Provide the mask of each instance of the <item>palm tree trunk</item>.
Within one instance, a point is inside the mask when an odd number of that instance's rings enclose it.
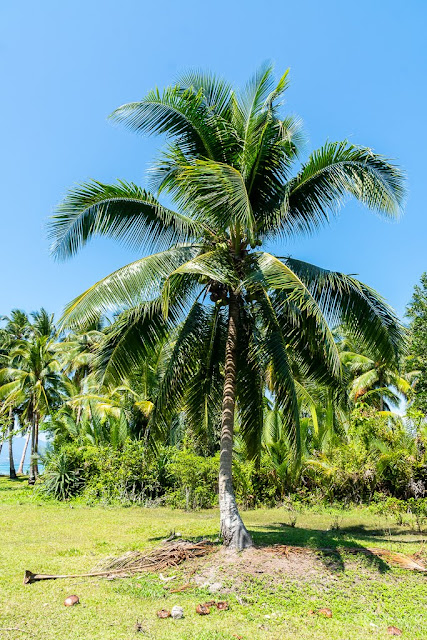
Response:
[[[238,301],[235,294],[231,292],[229,303],[229,317],[225,359],[225,373],[222,410],[222,417],[220,451],[219,492],[220,520],[220,530],[223,541],[226,546],[240,550],[252,546],[252,540],[239,514],[232,483],[232,462],[234,427],[236,380],[237,338],[239,315]]]
[[[28,483],[32,485],[34,484],[38,476],[38,460],[37,462],[38,454],[38,418],[35,414],[32,422],[31,443],[31,454],[30,471]]]
[[[9,414],[10,419],[8,440],[9,444],[9,475],[10,479],[16,479],[16,474],[13,455],[13,442],[14,422],[14,418],[13,413],[11,410]]]
[[[19,475],[23,475],[23,471],[25,460],[27,450],[29,442],[31,435],[31,429],[29,426],[27,429],[27,433],[21,458],[19,466],[17,473]]]
[[[384,411],[384,397],[382,393],[380,395],[380,404],[379,409],[381,412]],[[381,374],[379,376],[378,383],[380,388],[383,388],[384,384],[383,385],[383,380]]]

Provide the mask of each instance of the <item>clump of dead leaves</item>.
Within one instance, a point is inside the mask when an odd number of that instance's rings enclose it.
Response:
[[[333,616],[332,610],[328,608],[319,608],[321,609],[313,610],[309,610],[308,614],[311,615],[320,615],[327,618],[332,618]]]

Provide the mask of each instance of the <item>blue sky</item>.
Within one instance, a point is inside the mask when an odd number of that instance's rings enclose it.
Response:
[[[283,1],[220,0],[210,3],[190,0],[154,2],[131,0],[62,0],[17,0],[0,3],[0,55],[2,98],[0,102],[1,139],[0,176],[2,194],[0,247],[3,269],[0,314],[17,307],[30,311],[43,306],[59,315],[66,302],[115,268],[138,257],[109,240],[95,240],[70,262],[56,263],[50,258],[45,222],[69,186],[92,177],[106,182],[121,178],[144,184],[146,170],[162,141],[142,138],[107,123],[107,116],[117,105],[140,98],[151,88],[170,84],[179,71],[192,67],[208,68],[240,85],[267,58],[275,62],[278,73],[291,68],[291,83],[285,109],[302,117],[311,150],[326,141],[347,138],[397,160],[407,173],[409,193],[405,216],[398,224],[385,222],[354,203],[349,203],[331,226],[314,236],[280,248],[281,252],[330,268],[356,274],[381,292],[401,315],[422,272],[427,270],[426,245],[425,165],[427,97],[425,32],[427,24],[427,2],[419,0],[404,3],[391,0],[360,0],[353,2],[326,0]]]

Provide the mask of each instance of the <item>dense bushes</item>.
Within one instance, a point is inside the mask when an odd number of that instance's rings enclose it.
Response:
[[[56,453],[51,452],[47,455],[45,469],[40,488],[45,495],[59,499],[68,499],[78,497],[88,503],[94,502],[149,505],[166,503],[172,506],[190,509],[209,507],[215,504],[219,457],[204,458],[186,451],[179,451],[171,447],[160,447],[154,452],[147,449],[142,441],[133,441],[129,439],[120,450],[107,446],[76,446],[70,443],[64,446]],[[69,478],[78,478],[78,482],[70,482]]]
[[[47,460],[47,464],[43,478],[43,483],[41,486],[41,492],[59,500],[65,500],[78,494],[82,488],[84,483],[81,473],[82,469],[79,466],[79,458],[73,452],[69,452],[64,449],[55,455],[48,455]]]
[[[352,411],[347,427],[338,431],[327,424],[319,424],[317,433],[311,428],[306,430],[301,458],[297,458],[285,434],[280,429],[263,442],[261,455],[257,462],[249,459],[242,441],[238,440],[233,465],[234,484],[237,500],[242,507],[273,506],[288,502],[289,496],[306,504],[320,502],[371,503],[377,494],[396,500],[419,500],[427,497],[427,436],[424,420],[402,419],[361,405]],[[94,444],[81,439],[53,439],[53,450],[47,456],[41,487],[42,493],[61,500],[75,498],[87,503],[163,505],[190,510],[213,507],[218,503],[217,489],[219,466],[219,453],[212,456],[201,455],[201,449],[189,438],[169,446],[159,444],[148,447],[144,441],[128,438],[120,446],[99,442]]]
[[[163,452],[157,455],[148,455],[142,442],[127,440],[121,450],[108,446],[79,446],[68,444],[62,447],[58,453],[51,453],[47,456],[45,471],[42,478],[42,491],[51,497],[62,498],[56,487],[64,484],[63,476],[78,472],[80,483],[67,485],[66,499],[80,496],[88,503],[96,502],[111,503],[115,502],[149,504],[155,501],[164,494],[167,486],[167,477],[165,465],[166,458]],[[57,463],[61,459],[61,466]],[[56,475],[56,482],[52,481]]]
[[[364,443],[363,438],[355,438],[324,451],[312,451],[303,457],[300,463],[272,454],[266,446],[258,463],[236,456],[233,469],[237,501],[245,508],[253,508],[261,505],[272,506],[285,502],[291,494],[306,503],[321,501],[332,502],[370,502],[377,492],[399,499],[422,498],[427,495],[427,471],[424,458],[396,446],[401,440],[396,430],[389,447],[384,444],[384,440]],[[178,508],[191,509],[208,508],[217,505],[217,482],[220,456],[204,457],[188,449],[160,446],[154,451],[146,447],[143,442],[127,439],[121,449],[105,446],[65,444],[57,452],[48,454],[40,488],[44,494],[63,500],[77,497],[88,503],[110,503],[151,505],[162,504]]]
[[[410,498],[407,500],[402,500],[392,497],[386,497],[381,494],[375,494],[371,507],[374,512],[384,516],[393,518],[397,525],[408,524],[416,525],[418,532],[422,532],[424,524],[427,522],[427,498]]]
[[[104,503],[139,504],[147,506],[161,504],[189,510],[214,507],[218,502],[217,489],[219,466],[219,453],[212,457],[203,457],[187,450],[178,450],[173,447],[159,447],[156,452],[149,451],[141,441],[127,440],[121,451],[110,447],[82,446],[78,447],[71,444],[64,446],[56,453],[50,452],[47,456],[45,470],[41,480],[40,489],[43,494],[57,499],[64,500],[78,497],[88,503],[100,502]],[[257,476],[254,472],[254,464],[250,462],[243,463],[235,461],[236,491],[238,499],[245,507],[256,506],[254,483]]]
[[[166,467],[171,490],[166,496],[166,503],[171,506],[188,509],[209,508],[217,503],[217,488],[219,468],[219,453],[213,457],[201,457],[192,452],[173,449],[170,453],[170,459]]]

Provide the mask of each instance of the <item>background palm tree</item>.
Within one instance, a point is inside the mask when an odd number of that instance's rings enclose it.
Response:
[[[399,362],[392,366],[388,362],[364,349],[362,345],[357,345],[354,340],[341,336],[339,340],[340,357],[349,379],[349,400],[353,403],[361,401],[370,404],[381,411],[390,411],[391,406],[398,406],[402,398],[409,399],[412,389],[410,381],[411,374],[400,374],[401,363]]]
[[[7,365],[0,370],[0,398],[3,402],[5,407],[19,412],[20,417],[31,431],[31,457],[29,483],[34,484],[38,474],[38,448],[40,424],[52,411],[60,403],[63,380],[60,363],[56,356],[54,345],[55,331],[51,317],[43,309],[33,314],[34,323],[30,325],[27,333],[15,341],[8,354]]]
[[[298,120],[280,115],[281,100],[288,83],[287,71],[275,84],[271,65],[263,66],[242,90],[235,90],[226,82],[210,74],[196,72],[183,75],[174,86],[150,92],[144,99],[118,108],[111,117],[139,133],[167,135],[168,145],[151,170],[151,186],[156,196],[131,183],[104,184],[92,181],[71,190],[52,219],[53,252],[59,259],[74,255],[94,234],[118,238],[138,250],[158,252],[126,266],[97,283],[67,306],[63,319],[67,327],[83,325],[114,309],[121,312],[101,348],[98,365],[105,375],[124,375],[167,333],[176,332],[175,341],[151,417],[152,429],[165,430],[176,407],[187,395],[204,354],[204,372],[209,372],[213,365],[221,376],[221,401],[219,499],[222,536],[225,544],[241,549],[253,543],[239,515],[232,485],[233,434],[237,402],[241,433],[253,453],[261,440],[263,417],[263,393],[268,375],[276,404],[281,408],[294,451],[300,448],[298,400],[292,365],[298,366],[301,375],[329,385],[341,377],[341,361],[330,327],[344,324],[350,335],[362,336],[370,349],[391,365],[397,361],[404,334],[394,313],[376,292],[354,278],[288,257],[280,259],[260,248],[272,240],[290,241],[297,233],[310,233],[329,220],[347,194],[388,217],[397,217],[404,195],[402,174],[397,167],[368,149],[343,142],[327,143],[298,167],[301,139]],[[220,346],[214,351],[204,351],[207,323],[211,326],[211,340]],[[175,211],[159,203],[156,195],[166,193],[175,204]],[[207,395],[217,404],[217,383]]]
[[[10,355],[15,346],[22,340],[30,335],[31,327],[29,319],[27,315],[24,311],[17,309],[13,309],[10,316],[5,316],[0,319],[6,324],[0,331],[0,368],[7,366]],[[17,406],[12,404],[3,402],[2,412],[7,414],[8,428],[9,462],[9,477],[15,480],[16,474],[13,451],[13,439],[15,428]],[[17,472],[20,473],[20,468]]]

